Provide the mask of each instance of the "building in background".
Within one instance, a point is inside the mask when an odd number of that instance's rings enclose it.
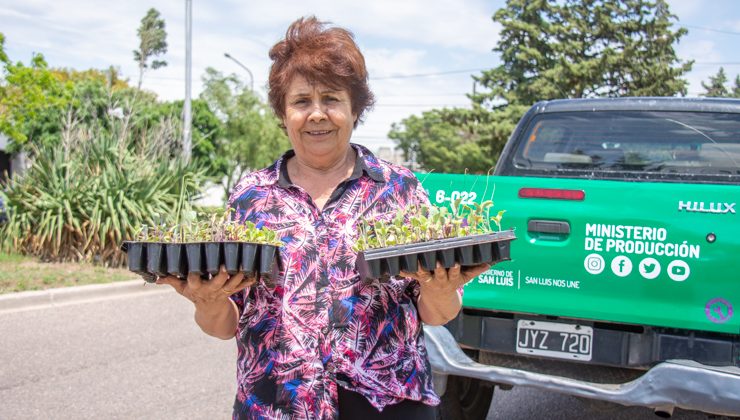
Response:
[[[385,160],[395,164],[404,165],[404,159],[403,154],[400,149],[396,149],[389,147],[380,147],[374,152],[377,157]]]
[[[6,151],[8,143],[8,138],[4,135],[0,133],[0,182],[4,182],[11,172],[11,155]]]
[[[7,151],[9,142],[8,137],[0,133],[0,183],[4,183],[11,175],[22,173],[27,168],[28,160],[25,153],[18,153],[14,155]]]
[[[420,169],[415,160],[408,161],[404,159],[404,156],[402,150],[398,148],[384,147],[379,147],[374,153],[377,157],[399,165],[401,165],[413,171],[417,171]]]

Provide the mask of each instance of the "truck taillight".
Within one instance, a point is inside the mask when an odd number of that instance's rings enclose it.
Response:
[[[521,188],[519,191],[519,198],[532,198],[555,199],[566,200],[583,201],[585,198],[585,192],[581,190],[557,189],[545,188]]]

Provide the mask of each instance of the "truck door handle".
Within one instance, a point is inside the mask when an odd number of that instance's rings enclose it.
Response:
[[[532,219],[528,221],[528,225],[527,230],[530,232],[540,233],[561,234],[570,234],[570,226],[568,222],[551,220]]]

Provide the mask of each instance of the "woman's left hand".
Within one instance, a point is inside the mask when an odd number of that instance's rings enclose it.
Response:
[[[416,279],[419,283],[425,292],[440,293],[448,293],[455,292],[461,287],[477,276],[491,268],[491,264],[482,264],[474,266],[469,266],[464,269],[458,263],[446,270],[438,260],[436,269],[432,272],[425,270],[420,264],[417,272],[411,272],[401,271],[400,275],[406,277]]]
[[[437,268],[432,272],[428,271],[421,267],[414,273],[401,271],[401,275],[418,280],[420,287],[420,294],[418,300],[418,309],[421,320],[428,325],[443,325],[458,315],[462,303],[461,296],[458,291],[461,287],[477,276],[490,268],[490,264],[484,264],[463,268],[457,262],[453,267],[446,269],[437,261]]]

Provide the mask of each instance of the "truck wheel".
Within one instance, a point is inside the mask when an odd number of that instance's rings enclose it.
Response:
[[[492,399],[495,386],[491,383],[472,378],[455,376],[449,375],[447,382],[446,391],[441,398],[441,402],[438,408],[437,415],[438,420],[486,420]]]

